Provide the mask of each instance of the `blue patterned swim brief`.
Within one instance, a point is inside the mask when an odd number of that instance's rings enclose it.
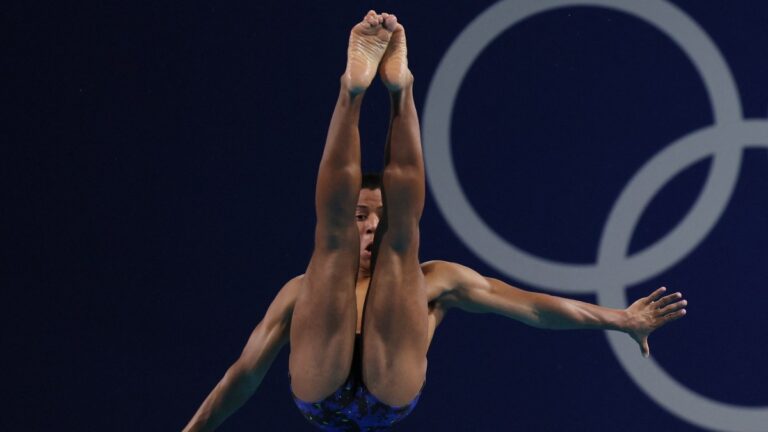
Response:
[[[407,405],[399,407],[393,407],[383,403],[370,393],[361,379],[360,335],[356,336],[352,370],[348,379],[335,393],[318,402],[310,403],[301,400],[291,393],[297,406],[305,418],[320,429],[328,431],[381,431],[386,430],[409,415],[418,402],[421,392]]]

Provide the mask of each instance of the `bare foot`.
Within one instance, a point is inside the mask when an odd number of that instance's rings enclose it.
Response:
[[[367,89],[376,73],[378,66],[387,47],[393,29],[384,27],[384,18],[373,11],[369,11],[362,21],[354,26],[350,34],[348,49],[348,59],[344,77],[351,93],[361,93]]]
[[[382,81],[390,91],[398,91],[411,82],[412,76],[408,67],[406,38],[403,26],[397,22],[397,18],[393,15],[383,13],[382,16],[384,20],[383,26],[392,31],[388,47],[382,59],[379,67],[379,71]]]

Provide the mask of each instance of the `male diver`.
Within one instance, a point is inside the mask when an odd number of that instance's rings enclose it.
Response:
[[[500,314],[535,327],[551,329],[607,329],[625,332],[639,344],[642,354],[649,356],[648,335],[658,328],[685,315],[686,302],[679,293],[666,295],[663,287],[621,311],[564,298],[521,290],[500,280],[484,277],[466,266],[444,261],[419,262],[419,223],[425,199],[425,183],[419,124],[412,91],[413,77],[408,67],[405,30],[393,14],[369,12],[350,32],[348,57],[317,177],[316,194],[316,226],[314,250],[305,273],[286,282],[251,335],[240,357],[232,364],[187,425],[185,431],[212,431],[254,393],[283,345],[290,344],[290,385],[296,405],[307,420],[326,431],[382,430],[403,419],[415,408],[425,382],[428,348],[438,325],[450,309]],[[363,95],[377,73],[390,93],[391,107],[390,127],[385,147],[385,166],[381,177],[361,175],[358,123]]]

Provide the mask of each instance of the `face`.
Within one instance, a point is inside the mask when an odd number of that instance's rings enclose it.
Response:
[[[360,268],[370,272],[371,256],[375,231],[383,214],[383,203],[380,189],[361,189],[359,196],[355,215],[360,237]]]

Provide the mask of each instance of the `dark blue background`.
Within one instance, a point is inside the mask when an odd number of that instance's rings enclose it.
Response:
[[[421,108],[439,60],[462,29],[493,2],[234,2],[217,3],[102,2],[71,5],[32,2],[6,10],[3,37],[4,112],[2,139],[3,199],[3,290],[6,373],[11,383],[0,425],[2,430],[180,430],[238,353],[282,283],[303,271],[312,248],[314,179],[345,59],[348,30],[369,8],[396,12],[407,29],[417,106]],[[594,263],[601,227],[622,188],[643,163],[679,137],[711,123],[713,114],[699,75],[679,48],[656,29],[630,16],[592,8],[569,8],[536,16],[505,32],[486,49],[470,70],[458,96],[452,130],[457,172],[474,207],[503,238],[534,254],[567,262]],[[659,407],[640,391],[619,365],[600,331],[548,332],[498,317],[451,312],[440,327],[431,348],[428,382],[419,407],[398,430],[494,431],[699,430]],[[690,302],[688,318],[654,335],[650,343],[656,360],[685,386],[715,400],[749,406],[768,406],[766,330],[768,233],[768,159],[764,150],[748,150],[731,204],[706,240],[679,264],[628,292],[635,299],[661,284],[684,291]],[[674,2],[704,28],[724,54],[738,85],[746,118],[768,115],[768,7],[764,2]],[[293,406],[288,391],[286,348],[253,398],[219,430],[312,430]],[[641,250],[665,235],[689,209],[707,176],[708,160],[678,175],[655,199],[633,235],[631,252]],[[429,195],[422,223],[422,258],[461,262],[487,275],[500,277],[458,241]],[[380,169],[389,106],[385,90],[378,84],[366,94],[361,124],[365,169]]]

